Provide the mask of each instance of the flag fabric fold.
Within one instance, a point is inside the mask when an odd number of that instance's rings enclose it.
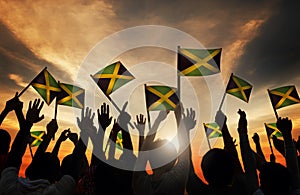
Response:
[[[273,108],[278,109],[282,108],[283,107],[288,106],[299,103],[300,101],[297,91],[295,86],[283,86],[285,87],[280,87],[275,89],[269,90],[268,91],[269,95]]]
[[[227,85],[226,89],[226,93],[230,94],[248,103],[249,101],[250,96],[252,89],[252,85],[246,81],[232,74]]]
[[[222,133],[220,129],[220,128],[217,123],[213,122],[214,123],[204,123],[204,127],[205,129],[206,135],[209,139],[218,137],[222,137]]]
[[[174,110],[179,102],[179,100],[176,94],[176,88],[168,87],[170,86],[164,86],[154,85],[152,86],[145,86],[146,103],[148,111],[161,110]]]
[[[74,107],[82,109],[84,106],[85,90],[77,86],[69,84],[63,83],[59,83],[60,89],[61,87],[61,91],[57,96],[57,103],[60,105],[62,105]]]
[[[58,84],[54,78],[47,70],[48,69],[44,69],[44,70],[40,72],[34,80],[32,80],[31,85],[40,95],[45,101],[48,104],[46,105],[50,105],[53,100],[61,90]]]
[[[123,142],[122,133],[120,130],[117,135],[116,143],[116,147],[121,150],[123,150]]]
[[[136,78],[125,68],[125,66],[119,61],[107,66],[95,74],[91,76],[98,86],[104,93],[107,97],[108,96],[122,86]]]
[[[281,137],[282,137],[282,133],[280,131],[277,127],[276,123],[267,123],[269,124],[265,124],[265,129],[266,127],[267,134],[269,138],[272,138],[272,136]]]
[[[221,48],[213,49],[189,49],[179,48],[178,53],[178,70],[181,74],[183,76],[203,76],[212,75],[220,72],[220,68],[221,54],[222,49]]]

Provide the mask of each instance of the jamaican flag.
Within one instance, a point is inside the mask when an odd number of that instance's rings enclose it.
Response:
[[[214,123],[204,123],[204,126],[206,134],[207,137],[210,138],[222,137],[222,133],[220,129],[220,128],[217,123],[213,122]]]
[[[123,142],[122,133],[120,130],[117,135],[116,143],[116,147],[121,150],[123,150]]]
[[[273,108],[277,109],[294,104],[298,103],[300,102],[298,94],[296,90],[295,86],[283,86],[285,87],[280,87],[275,89],[269,90],[268,89],[270,99],[272,104]]]
[[[60,89],[61,87],[61,91],[57,96],[57,101],[59,105],[64,105],[79,108],[83,108],[84,106],[85,90],[77,86],[69,84],[61,83],[59,83]]]
[[[248,103],[252,88],[252,85],[246,81],[232,74],[231,75],[230,79],[227,85],[226,92],[227,93],[232,95]]]
[[[107,97],[108,96],[113,92],[127,83],[134,79],[134,77],[123,65],[120,61],[119,61],[109,65],[95,74],[91,76],[98,86],[104,93]]]
[[[215,74],[220,72],[221,51],[222,49],[221,48],[215,49],[186,49],[180,48],[178,51],[178,71],[184,76],[203,76]]]
[[[31,131],[30,134],[31,132],[31,136],[30,145],[31,147],[38,146],[40,145],[43,140],[43,136],[45,135],[45,131]]]
[[[48,105],[50,105],[53,100],[61,90],[58,84],[51,74],[48,72],[46,68],[38,74],[32,81],[31,84],[34,89],[38,92]]]
[[[281,137],[282,137],[282,134],[277,127],[276,123],[270,123],[266,124],[265,122],[265,126],[267,133],[268,137],[271,138],[272,136]]]
[[[174,110],[179,102],[179,100],[176,94],[176,89],[171,87],[165,86],[154,86],[156,85],[150,86],[146,86],[145,84],[146,103],[148,111],[161,110]]]

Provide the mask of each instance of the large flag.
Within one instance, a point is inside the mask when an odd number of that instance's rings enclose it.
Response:
[[[38,146],[40,145],[43,140],[43,137],[45,133],[45,131],[31,131],[30,134],[31,132],[31,136],[30,145],[31,147]]]
[[[203,76],[215,74],[220,72],[221,48],[215,49],[188,49],[180,48],[178,52],[178,71],[184,76]]]
[[[48,69],[44,69],[44,70],[40,72],[36,78],[31,82],[32,87],[38,92],[48,105],[50,105],[53,100],[61,90],[58,84],[51,74],[46,70]]]
[[[227,93],[232,95],[248,103],[252,88],[252,85],[246,81],[232,74],[231,75],[230,79],[227,85],[226,92]]]
[[[61,87],[61,91],[57,96],[57,100],[58,104],[63,105],[79,108],[83,108],[84,106],[85,90],[77,86],[69,84],[61,83],[59,83],[60,89]]]
[[[108,96],[113,92],[127,83],[134,79],[134,77],[124,66],[120,61],[119,61],[109,65],[95,74],[91,76],[101,90]]]
[[[265,126],[267,133],[268,137],[271,138],[272,136],[281,137],[282,137],[282,133],[280,131],[277,127],[276,123],[267,123],[269,124],[265,124]]]
[[[117,135],[116,143],[116,147],[121,150],[123,150],[123,142],[122,133],[120,130]]]
[[[268,89],[270,99],[272,104],[273,108],[277,109],[294,104],[298,103],[300,102],[298,94],[296,90],[295,86],[283,86],[285,87],[280,87],[275,89],[269,90]]]
[[[210,138],[222,137],[222,133],[220,129],[220,128],[217,123],[213,122],[215,123],[204,123],[204,126],[206,134],[207,137]]]
[[[161,110],[174,110],[179,102],[178,96],[176,94],[176,88],[169,87],[167,86],[162,86],[155,85],[151,86],[145,86],[146,102],[147,107],[148,111]]]

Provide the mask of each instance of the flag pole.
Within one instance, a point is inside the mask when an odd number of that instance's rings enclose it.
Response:
[[[180,46],[177,46],[177,96],[179,100],[180,103],[181,84],[180,71],[178,70],[179,58],[179,54]]]
[[[268,92],[268,93],[272,106],[274,112],[277,120],[279,119],[277,111],[274,107],[272,101],[270,94],[270,90],[268,89],[267,88]]]
[[[120,114],[122,112],[120,108],[118,106],[112,99],[113,98],[111,98],[103,92],[105,95],[117,110]],[[129,124],[132,129],[134,129],[134,125],[129,121]],[[91,75],[90,76],[93,80],[93,76]]]
[[[56,98],[55,104],[54,117],[55,121],[57,117],[57,115],[58,103],[57,96]]]
[[[29,148],[32,159],[33,159],[34,156],[33,155],[32,149],[30,145],[30,143],[28,143]]]
[[[147,107],[147,103],[146,104],[147,118],[148,118],[147,121],[148,119],[148,124],[149,132],[151,132],[151,128],[150,115],[149,111]],[[146,93],[146,84],[144,84],[144,85],[145,95]],[[145,101],[147,102],[147,100]],[[146,96],[145,97],[146,99]]]
[[[272,146],[269,135],[268,135],[266,123],[264,123],[267,135],[270,148],[272,154],[274,157],[274,154]]]
[[[34,77],[28,85],[24,88],[23,89],[18,95],[19,98],[30,86],[31,85],[33,80],[35,80],[35,78],[37,78],[41,72],[42,72],[48,68],[46,66],[38,75]]]
[[[219,108],[220,111],[222,107],[223,106],[226,95],[226,91],[228,84],[230,80],[233,75],[233,74],[232,72],[227,83],[226,88],[221,101]]]
[[[204,129],[207,140],[209,148],[210,151],[211,149],[211,147],[209,139],[206,132],[205,123],[203,123],[204,127]]]

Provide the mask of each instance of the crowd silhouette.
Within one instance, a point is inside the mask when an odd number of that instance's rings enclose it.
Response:
[[[87,107],[82,109],[81,117],[77,118],[77,124],[80,131],[79,135],[72,133],[70,129],[63,130],[51,152],[46,152],[51,141],[59,129],[56,119],[51,120],[46,127],[46,132],[31,161],[25,172],[25,178],[19,176],[23,156],[30,141],[30,130],[34,124],[44,119],[42,112],[44,102],[38,99],[29,102],[28,111],[23,115],[23,104],[16,95],[12,99],[8,100],[0,116],[0,125],[10,111],[14,111],[19,123],[19,130],[13,141],[7,130],[0,129],[0,194],[120,194],[125,195],[133,194],[142,195],[147,194],[152,195],[175,194],[233,195],[237,194],[272,195],[300,194],[300,188],[299,165],[300,139],[294,140],[292,136],[292,121],[287,118],[278,118],[277,125],[283,136],[283,140],[272,137],[273,146],[285,157],[286,167],[277,162],[274,155],[270,155],[270,162],[268,162],[261,148],[259,135],[255,133],[252,137],[256,150],[251,149],[249,141],[248,124],[246,114],[242,109],[237,111],[239,118],[237,130],[239,137],[238,142],[231,136],[227,124],[227,117],[221,110],[216,113],[215,122],[221,127],[224,148],[214,148],[206,152],[200,165],[193,163],[192,158],[190,131],[196,126],[196,112],[191,108],[184,108],[180,102],[174,110],[177,126],[176,138],[179,144],[178,149],[170,141],[155,138],[159,125],[166,119],[169,112],[161,111],[147,134],[145,132],[146,118],[141,114],[136,117],[135,126],[139,133],[138,154],[134,154],[132,137],[128,127],[131,116],[125,111],[127,102],[123,107],[118,117],[111,116],[109,105],[103,103],[96,113]],[[74,145],[72,153],[67,155],[60,161],[58,156],[62,142],[69,138]],[[122,134],[123,152],[119,158],[115,157],[119,130]],[[104,133],[109,130],[109,140],[110,146],[107,151],[102,149],[104,144]],[[93,144],[93,152],[89,160],[86,154],[88,139]],[[196,168],[201,169],[206,182],[199,178],[196,172]],[[240,147],[241,162],[236,147]],[[98,126],[93,122],[96,116],[98,120]],[[118,168],[126,165],[127,169]],[[149,150],[156,150],[152,154]],[[152,172],[148,171],[150,165]],[[112,123],[112,129],[108,128]]]

